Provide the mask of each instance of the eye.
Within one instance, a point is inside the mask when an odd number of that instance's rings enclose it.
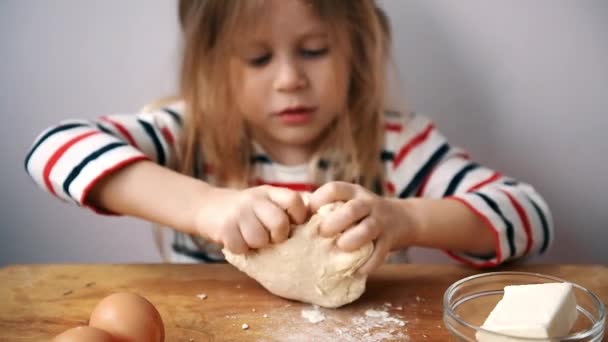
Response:
[[[248,60],[249,65],[250,65],[254,67],[261,67],[266,65],[271,60],[272,56],[269,52],[268,54],[265,54],[258,57],[252,58]]]
[[[300,53],[303,57],[310,58],[314,58],[326,55],[329,51],[329,48],[325,47],[327,48],[317,49],[300,49]]]

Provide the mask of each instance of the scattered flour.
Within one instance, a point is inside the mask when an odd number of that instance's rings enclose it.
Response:
[[[306,319],[311,323],[315,324],[321,322],[325,320],[325,316],[319,310],[319,308],[320,307],[316,306],[312,308],[314,309],[303,309],[301,312],[302,317]]]
[[[382,311],[370,309],[365,311],[365,315],[368,317],[377,318],[387,318],[389,317],[389,313],[386,311]]]
[[[315,307],[308,307],[301,310],[278,309],[271,319],[276,320],[278,324],[268,325],[266,333],[270,336],[280,336],[282,341],[339,341],[344,342],[393,341],[410,341],[406,326],[407,322],[399,313],[391,313],[392,306],[384,305],[361,311],[348,313],[338,310]],[[273,338],[267,341],[275,341]]]

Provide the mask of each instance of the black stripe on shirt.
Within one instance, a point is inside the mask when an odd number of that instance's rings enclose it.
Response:
[[[29,161],[34,153],[40,145],[50,137],[55,134],[59,132],[79,127],[88,126],[84,123],[70,123],[68,124],[60,125],[52,129],[42,136],[35,144],[30,150],[26,157],[24,164],[26,171],[29,175],[28,167]]]
[[[401,118],[401,113],[399,111],[391,110],[386,110],[385,112],[384,110],[384,115],[387,117],[397,118]]]
[[[227,262],[223,259],[217,259],[212,257],[205,253],[205,251],[197,249],[192,249],[187,246],[187,241],[189,237],[183,233],[174,230],[174,238],[173,242],[171,246],[174,252],[183,255],[208,263],[223,263]]]
[[[547,220],[544,214],[542,209],[539,207],[537,203],[528,196],[526,196],[527,200],[531,203],[535,210],[541,222],[543,233],[543,242],[540,249],[539,254],[543,254],[546,250],[548,247],[550,238],[550,234],[548,225]]]
[[[499,216],[504,223],[506,228],[506,232],[510,253],[510,258],[514,257],[516,252],[514,238],[514,229],[513,225],[510,220],[506,217],[504,215],[500,209],[496,202],[486,195],[482,193],[478,192],[473,192],[478,196]]]
[[[430,171],[431,171],[444,156],[448,152],[450,147],[447,143],[440,146],[423,166],[415,175],[412,180],[399,195],[399,198],[406,198],[410,196],[421,184]]]
[[[173,244],[172,247],[173,251],[179,254],[184,255],[197,260],[207,263],[226,263],[226,260],[216,259],[212,258],[202,251],[188,249],[188,248],[182,245],[177,244]]]
[[[322,170],[327,170],[330,166],[330,164],[328,160],[324,159],[319,159],[318,164],[317,162],[317,167]]]
[[[149,123],[140,119],[137,119],[138,123],[143,127],[146,133],[154,144],[157,156],[157,160],[160,165],[165,165],[166,163],[165,151],[164,150],[161,142],[153,126]]]
[[[489,261],[497,257],[496,253],[493,253],[485,255],[481,255],[470,253],[463,253],[469,257],[474,258],[480,259],[485,261]]]
[[[381,161],[385,162],[389,161],[393,161],[394,159],[394,153],[390,151],[383,150],[381,153],[380,157]]]
[[[475,163],[469,163],[464,167],[453,177],[448,186],[443,196],[443,197],[447,197],[453,195],[461,182],[468,173],[475,169],[479,167],[479,165]]]
[[[182,126],[182,119],[178,113],[170,109],[165,107],[166,108],[162,108],[162,110],[171,116],[176,123],[180,126]]]
[[[127,145],[127,143],[123,142],[115,142],[108,144],[93,152],[84,159],[76,166],[72,170],[68,176],[65,180],[63,184],[63,189],[66,194],[70,197],[77,201],[78,200],[73,198],[69,190],[71,184],[78,176],[81,172],[87,165],[87,164],[96,159],[105,153],[116,148]]]
[[[107,128],[102,125],[103,124],[97,123],[96,126],[99,130],[105,133],[116,137],[116,134],[114,132]]]
[[[272,164],[272,162],[268,156],[263,154],[257,154],[251,157],[251,163],[255,164],[256,163],[268,164]]]
[[[192,169],[193,173],[193,176],[198,179],[206,180],[207,179],[207,175],[200,172],[201,170],[201,166],[202,166],[197,146],[194,150],[193,161]],[[203,173],[205,171],[203,167]]]
[[[550,233],[548,223],[545,215],[543,211],[534,200],[532,200],[529,196],[524,195],[526,198],[532,205],[541,222],[541,225],[543,233],[543,242],[539,251],[539,254],[543,254],[548,247],[550,239]],[[520,183],[514,180],[507,180],[502,183],[509,186],[516,186]]]

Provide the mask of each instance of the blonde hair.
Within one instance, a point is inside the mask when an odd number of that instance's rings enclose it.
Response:
[[[180,171],[192,175],[197,163],[197,156],[202,155],[207,163],[213,165],[213,173],[218,185],[234,187],[247,187],[250,179],[250,162],[252,148],[246,125],[230,103],[231,91],[227,75],[229,70],[226,56],[231,52],[232,37],[254,24],[256,16],[251,14],[263,4],[263,0],[179,0],[179,18],[183,33],[184,47],[181,71],[180,94],[185,103],[185,133],[181,145]],[[384,138],[383,117],[385,101],[385,66],[388,58],[390,34],[388,20],[373,0],[300,0],[306,2],[328,27],[334,43],[347,56],[349,77],[346,115],[340,115],[323,134],[319,148],[310,165],[318,186],[321,181],[317,165],[323,160],[327,162],[332,179],[359,183],[367,188],[377,190],[379,184],[384,184],[384,174],[380,156]]]

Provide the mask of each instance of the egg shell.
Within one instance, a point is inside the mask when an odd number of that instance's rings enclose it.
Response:
[[[56,336],[51,342],[118,342],[109,333],[99,329],[93,327],[87,326],[81,326],[79,327],[71,328]]]
[[[123,292],[110,295],[101,300],[94,309],[90,317],[89,325],[106,331],[121,342],[160,342],[164,341],[164,328],[161,316],[154,306],[145,298],[136,294]]]

